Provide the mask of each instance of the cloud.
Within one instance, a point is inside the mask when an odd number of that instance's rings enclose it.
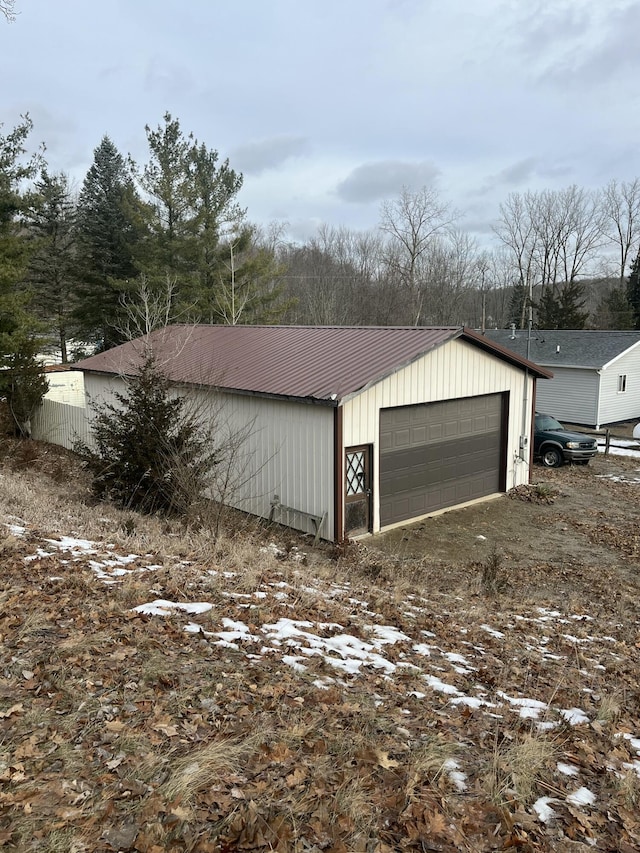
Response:
[[[397,195],[404,187],[413,190],[432,185],[440,173],[438,168],[432,163],[427,161],[416,163],[397,161],[381,161],[365,164],[354,169],[336,188],[336,193],[341,200],[351,203],[369,203]]]
[[[308,140],[304,137],[294,136],[278,136],[236,147],[231,153],[231,159],[235,167],[245,174],[259,175],[268,170],[276,168],[291,158],[302,156],[309,150]]]
[[[520,47],[528,58],[535,60],[546,54],[557,45],[563,50],[567,49],[568,43],[583,41],[591,26],[591,10],[587,7],[580,8],[565,0],[556,0],[555,4],[540,3],[524,6],[516,12],[515,21],[510,25],[518,40]]]
[[[497,188],[506,186],[509,187],[521,184],[531,179],[537,172],[538,158],[531,156],[518,161],[496,173],[487,177],[478,189],[470,191],[470,195],[481,196],[490,193]]]
[[[502,188],[508,189],[525,184],[533,184],[536,178],[561,178],[570,174],[572,170],[570,166],[560,163],[545,163],[537,157],[531,156],[518,161],[487,177],[478,189],[469,191],[472,196],[484,196]]]
[[[608,4],[594,3],[580,11],[573,7],[558,8],[541,18],[537,27],[531,20],[525,27],[528,49],[533,60],[537,52],[540,70],[539,79],[547,84],[569,86],[580,88],[605,86],[615,80],[632,83],[640,68],[640,58],[630,42],[630,34],[638,32],[640,25],[640,7],[635,0],[610,0]]]

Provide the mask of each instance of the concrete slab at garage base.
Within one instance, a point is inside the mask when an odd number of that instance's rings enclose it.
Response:
[[[447,513],[457,511],[477,505],[489,502],[501,497],[504,497],[504,493],[494,493],[494,494],[475,499],[453,506],[442,508],[410,520],[397,522],[381,528],[379,532],[375,534],[365,533],[350,537],[355,541],[374,539],[376,535],[380,535],[398,529],[405,527],[412,527],[427,519],[438,517]]]

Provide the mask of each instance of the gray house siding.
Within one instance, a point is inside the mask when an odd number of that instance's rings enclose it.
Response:
[[[573,423],[589,425],[595,425],[598,417],[599,375],[595,370],[558,367],[554,369],[554,378],[550,381],[537,383],[536,410],[553,416],[560,420],[567,420]]]

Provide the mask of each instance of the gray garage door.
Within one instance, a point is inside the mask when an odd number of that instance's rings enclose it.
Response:
[[[505,459],[503,432],[503,395],[497,394],[424,404],[386,409],[380,411],[380,522],[382,526],[405,520],[503,490]]]

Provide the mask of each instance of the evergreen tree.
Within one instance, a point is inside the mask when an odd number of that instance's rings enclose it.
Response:
[[[633,323],[633,328],[640,329],[640,248],[631,267],[631,269],[627,284],[627,297],[632,309]]]
[[[627,296],[627,292],[625,287],[616,286],[611,289],[600,298],[594,314],[596,329],[625,330],[634,328],[634,320],[632,307]]]
[[[509,319],[508,327],[515,323],[517,328],[521,329],[525,328],[527,306],[529,302],[527,288],[522,282],[513,283],[508,311]]]
[[[223,323],[229,325],[258,323],[263,324],[276,322],[290,306],[291,301],[281,301],[283,286],[281,280],[282,269],[275,259],[273,252],[254,243],[255,229],[250,226],[244,226],[228,235],[220,244],[218,252],[218,280],[202,288],[199,306],[205,320],[211,323]],[[205,306],[209,307],[208,313],[204,314]]]
[[[39,348],[39,338],[24,332],[19,338],[14,338],[14,350],[4,357],[2,373],[0,375],[0,394],[5,397],[16,432],[23,437],[30,437],[31,433],[30,419],[49,387],[41,365],[36,358]]]
[[[140,203],[123,158],[109,137],[105,135],[94,153],[94,161],[85,178],[79,198],[77,215],[78,271],[80,282],[78,289],[78,304],[75,314],[85,340],[97,343],[99,349],[107,349],[123,341],[116,330],[120,309],[120,298],[128,283],[138,272],[134,259],[134,250],[140,237],[139,222]]]
[[[126,393],[116,393],[116,404],[105,404],[98,408],[93,424],[93,433],[97,449],[94,453],[86,448],[79,448],[87,460],[93,475],[93,489],[98,496],[110,499],[122,506],[150,513],[157,511],[182,515],[186,513],[192,504],[203,496],[211,473],[218,463],[218,453],[209,434],[200,424],[196,416],[186,410],[186,398],[170,395],[168,383],[156,363],[153,353],[150,349],[145,355],[139,373],[129,380]]]
[[[29,281],[32,291],[31,304],[34,310],[47,325],[47,330],[55,333],[61,352],[62,362],[67,363],[67,340],[74,327],[73,319],[77,287],[74,225],[75,221],[75,204],[70,191],[68,178],[64,173],[50,175],[45,168],[28,197],[29,204],[26,218],[29,225],[33,246],[29,269]]]
[[[585,304],[584,288],[579,282],[574,280],[563,285],[547,285],[538,304],[538,327],[542,329],[553,329],[580,330],[585,328],[589,312],[580,310]]]
[[[245,214],[236,203],[235,199],[242,186],[242,177],[230,168],[228,159],[218,166],[218,153],[202,144],[194,146],[191,152],[191,166],[193,181],[194,215],[192,226],[196,241],[195,263],[197,272],[195,301],[207,300],[216,289],[224,268],[223,261],[227,253],[223,250],[221,258],[220,245],[222,232],[229,229],[244,232],[244,249],[253,235],[253,230],[242,224]]]
[[[34,336],[36,325],[28,310],[28,295],[23,285],[28,263],[30,245],[24,234],[23,216],[26,204],[22,184],[35,176],[42,160],[41,155],[26,156],[26,144],[33,124],[27,115],[19,124],[6,135],[0,134],[0,396],[5,398],[18,428],[24,435],[29,433],[28,421],[31,413],[46,391],[46,385],[35,359],[38,345]]]
[[[161,279],[167,275],[183,277],[193,266],[190,256],[192,249],[189,238],[193,236],[190,224],[193,217],[193,192],[191,170],[191,155],[195,144],[192,133],[185,137],[180,129],[179,122],[166,112],[163,125],[154,130],[147,125],[145,128],[150,157],[140,173],[132,162],[131,167],[141,189],[148,201],[145,210],[150,240],[145,244],[141,260],[144,270],[149,277]]]
[[[168,277],[177,282],[176,300],[183,308],[188,307],[197,318],[207,315],[206,303],[220,280],[220,260],[219,245],[221,230],[232,222],[240,222],[245,214],[234,201],[242,185],[242,177],[230,168],[228,161],[220,162],[218,152],[197,142],[192,134],[184,134],[177,119],[166,113],[163,124],[154,129],[146,127],[150,159],[140,172],[132,162],[132,169],[142,193],[149,201],[145,208],[149,238],[142,247],[140,265],[150,282],[162,287]]]

